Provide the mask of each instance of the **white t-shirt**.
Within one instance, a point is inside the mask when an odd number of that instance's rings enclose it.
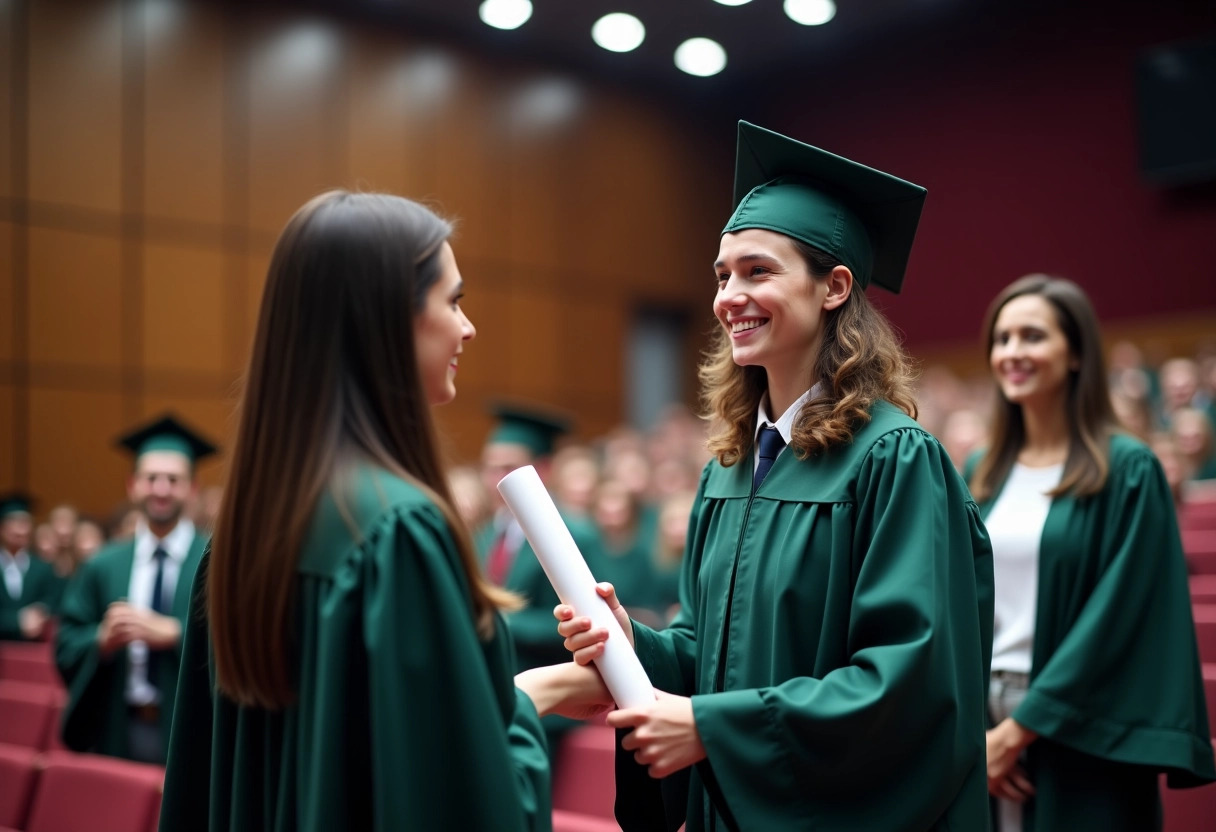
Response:
[[[1002,491],[985,521],[993,549],[995,596],[995,619],[992,670],[1030,673],[1037,606],[1039,559],[1043,528],[1053,499],[1046,494],[1060,483],[1064,464],[1034,468],[1015,463]]]

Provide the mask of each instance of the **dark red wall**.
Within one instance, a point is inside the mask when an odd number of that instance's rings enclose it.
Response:
[[[986,305],[1001,287],[1027,272],[1044,271],[1075,279],[1089,290],[1104,321],[1211,309],[1216,323],[1216,186],[1168,192],[1145,183],[1138,172],[1134,75],[1135,58],[1144,47],[1216,34],[1216,3],[1139,4],[1123,9],[1094,3],[1088,9],[1042,12],[1025,19],[1007,15],[976,18],[967,33],[938,38],[925,35],[884,43],[862,67],[853,63],[809,71],[804,95],[783,94],[767,108],[773,128],[927,186],[929,194],[903,295],[873,292],[914,348],[975,337]]]

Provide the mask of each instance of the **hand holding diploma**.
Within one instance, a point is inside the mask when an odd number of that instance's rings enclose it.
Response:
[[[589,618],[595,630],[605,630],[608,637],[594,662],[619,708],[627,708],[655,702],[654,690],[621,625],[606,602],[597,592],[595,580],[534,468],[526,466],[505,476],[498,486],[506,504],[516,517],[560,599]]]

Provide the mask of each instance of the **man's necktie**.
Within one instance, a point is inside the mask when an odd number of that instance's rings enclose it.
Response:
[[[169,554],[159,545],[154,552],[153,557],[156,563],[156,569],[150,605],[151,610],[159,614],[167,614],[169,605],[165,601],[164,582],[165,560]],[[160,651],[149,648],[146,669],[147,681],[151,686],[159,688],[158,669],[159,665]]]
[[[780,433],[775,427],[767,426],[761,429],[758,439],[758,453],[759,459],[753,482],[753,494],[758,489],[761,483],[769,472],[781,450],[785,447],[785,442]]]

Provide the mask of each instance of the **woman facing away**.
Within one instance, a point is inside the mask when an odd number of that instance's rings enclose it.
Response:
[[[163,831],[392,829],[547,830],[550,825],[548,766],[536,706],[512,681],[510,639],[499,613],[517,601],[482,578],[440,466],[429,407],[452,400],[458,357],[476,331],[459,306],[464,286],[448,241],[451,226],[417,203],[390,195],[332,192],[317,197],[298,211],[279,238],[270,267],[240,413],[237,441],[208,562],[199,568],[185,643],[160,827]]]
[[[657,690],[655,703],[608,714],[608,723],[627,732],[617,759],[617,816],[625,829],[750,830],[985,830],[989,824],[983,749],[984,711],[992,617],[991,553],[976,505],[941,445],[914,421],[909,365],[888,323],[860,290],[872,283],[898,291],[925,194],[922,188],[752,125],[741,122],[735,188],[737,209],[723,232],[714,268],[717,341],[701,371],[715,458],[704,469],[692,512],[680,585],[680,611],[667,629],[659,632],[629,619],[606,586],[602,588]],[[580,665],[598,656],[608,635],[567,606],[558,606],[559,630]]]
[[[1070,281],[1032,274],[1006,287],[992,303],[984,329],[998,399],[988,448],[971,461],[968,475],[992,540],[996,583],[995,622],[987,742],[988,772],[998,832],[1140,832],[1162,828],[1158,775],[1165,772],[1172,787],[1196,786],[1216,779],[1184,561],[1172,495],[1160,465],[1147,445],[1120,430],[1110,402],[1097,318],[1085,293]]]

